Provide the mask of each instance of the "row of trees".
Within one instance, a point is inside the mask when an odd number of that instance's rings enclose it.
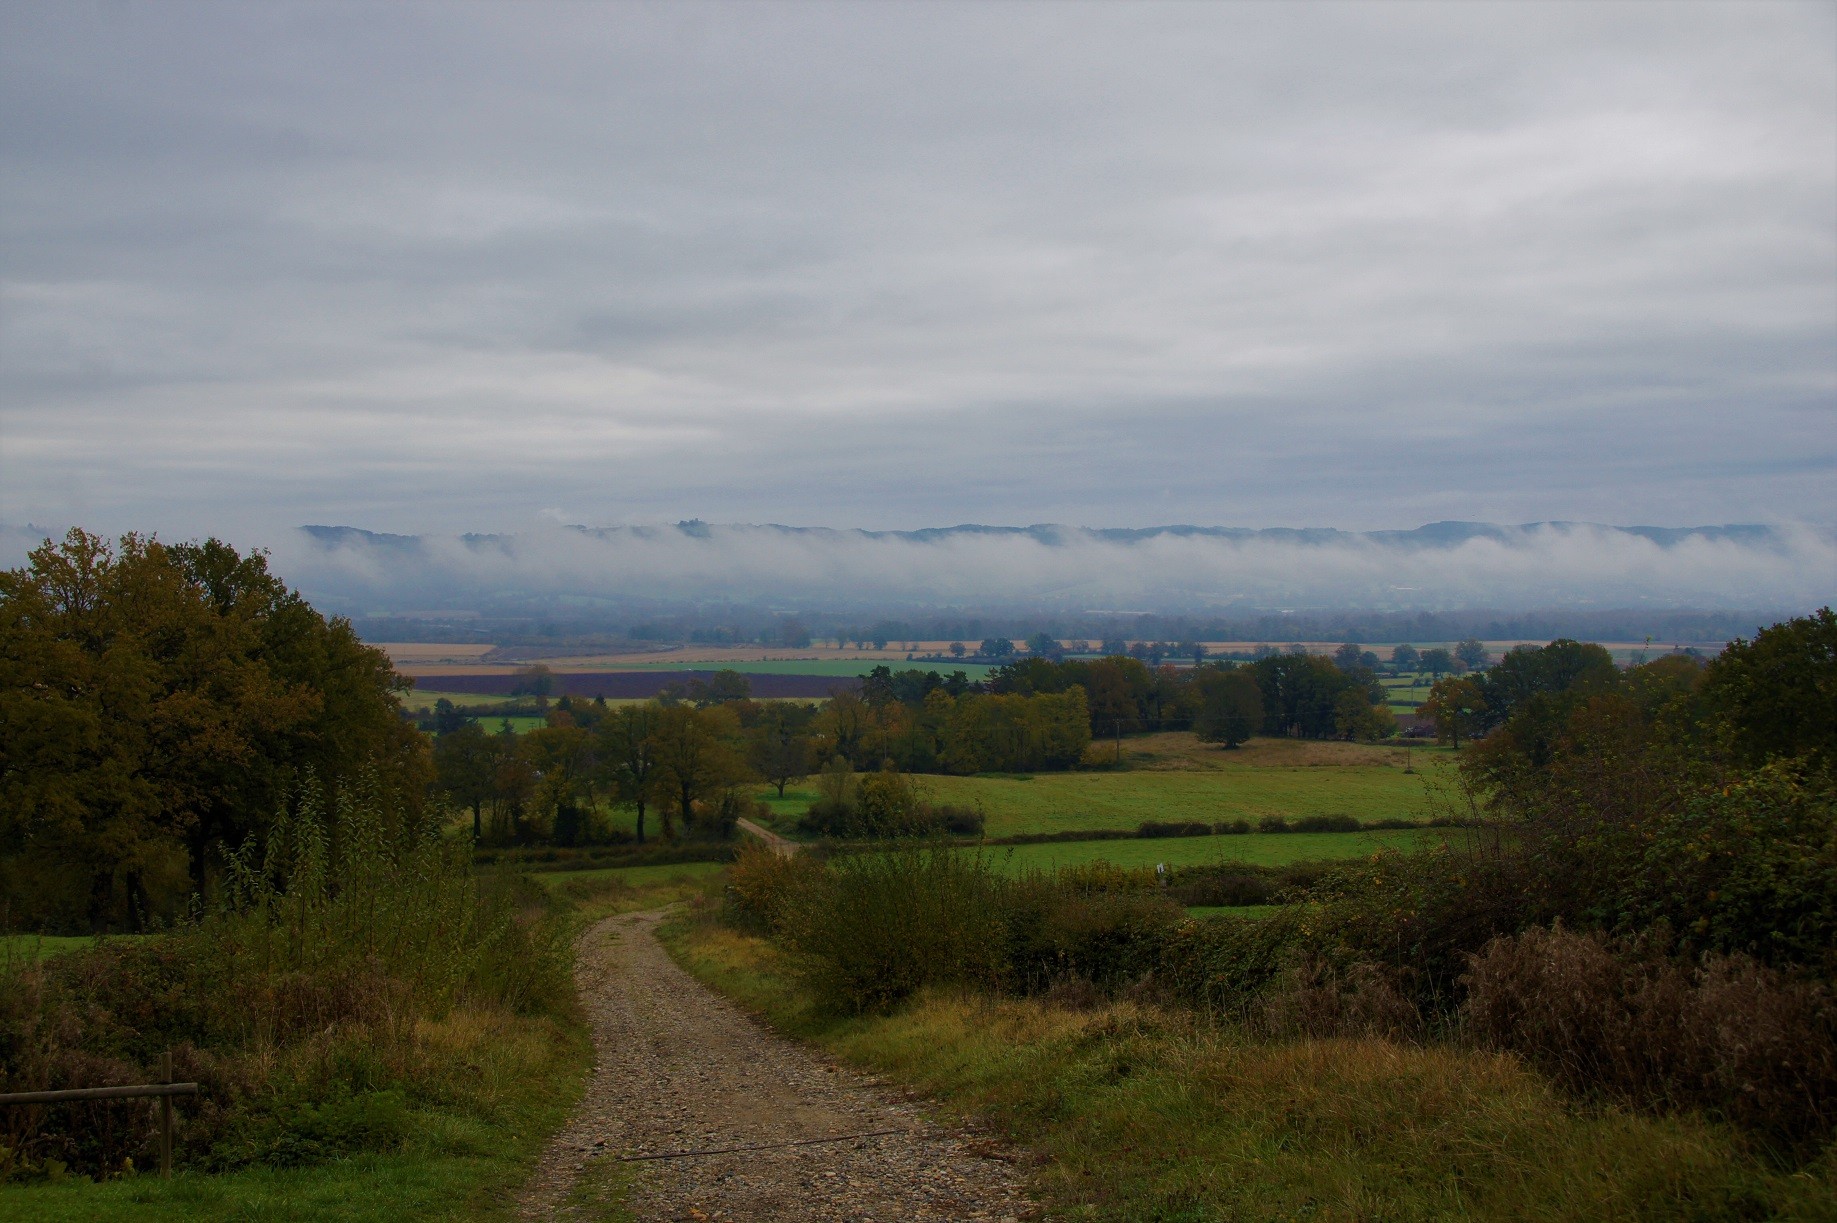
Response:
[[[634,812],[638,840],[647,838],[649,815],[656,814],[664,836],[724,837],[752,804],[747,788],[763,781],[783,794],[788,784],[838,762],[846,769],[875,772],[888,762],[904,772],[978,772],[1068,768],[1077,765],[1091,739],[1082,690],[1029,696],[963,690],[957,696],[941,685],[912,707],[893,699],[871,702],[844,690],[824,706],[743,699],[610,706],[564,698],[548,712],[545,726],[524,735],[489,732],[477,721],[457,721],[440,734],[433,749],[439,788],[452,802],[471,813],[475,837],[485,843],[589,841],[603,835],[601,808],[618,805]]]
[[[472,721],[439,736],[433,750],[439,788],[453,804],[471,813],[474,837],[483,844],[546,841],[567,845],[600,839],[602,805],[626,806],[635,812],[637,840],[647,839],[647,816],[655,812],[666,839],[685,834],[723,839],[752,802],[741,787],[761,776],[777,775],[780,784],[809,772],[804,752],[777,762],[773,755],[794,737],[777,731],[785,719],[759,716],[746,726],[733,705],[646,704],[611,707],[564,698],[548,713],[546,725],[519,737],[507,728],[494,735]],[[775,708],[748,704],[752,712],[769,715]]]
[[[1205,739],[1234,746],[1254,733],[1311,738],[1378,739],[1395,731],[1384,692],[1372,670],[1362,665],[1345,667],[1318,655],[1277,653],[1247,664],[1220,662],[1192,668],[1150,667],[1140,660],[1123,656],[1053,662],[1040,658],[1023,659],[992,672],[987,682],[990,691],[1028,694],[1058,692],[1077,686],[1085,690],[1093,735],[1105,737],[1149,730],[1194,729]]]

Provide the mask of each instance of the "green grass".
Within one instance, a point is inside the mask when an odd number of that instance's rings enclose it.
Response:
[[[10,958],[28,961],[94,946],[101,940],[94,936],[53,936],[27,934],[23,935],[0,935],[0,964],[4,964]],[[119,935],[114,938],[132,938],[141,936]]]
[[[1144,822],[1257,820],[1261,817],[1348,814],[1363,820],[1419,817],[1425,810],[1424,778],[1441,765],[1418,759],[1414,775],[1393,764],[1314,767],[1227,764],[1211,770],[1137,770],[1107,773],[1040,773],[1027,780],[993,777],[927,777],[922,781],[934,801],[982,808],[987,818],[985,834],[992,837],[1080,829],[1134,829]]]
[[[1736,1135],[1696,1117],[1652,1118],[1605,1106],[1574,1107],[1514,1059],[1445,1045],[1411,1046],[1370,1039],[1263,1041],[1195,1014],[1126,1002],[1080,1008],[962,993],[925,994],[888,1016],[839,1016],[818,1010],[781,953],[758,939],[712,925],[681,922],[665,928],[666,944],[690,972],[781,1028],[811,1039],[836,1056],[942,1100],[947,1110],[981,1119],[1042,1155],[1030,1178],[1051,1217],[1117,1223],[1308,1220],[1513,1221],[1831,1219],[1837,1211],[1837,1169],[1830,1156],[1795,1175],[1749,1155]]]
[[[1252,919],[1265,917],[1279,911],[1282,906],[1274,905],[1247,905],[1243,906],[1187,906],[1186,911],[1189,916],[1202,919],[1221,918],[1237,918]]]
[[[1358,858],[1385,849],[1406,851],[1444,837],[1442,829],[1403,829],[1339,833],[1286,833],[1174,838],[1135,838],[1115,840],[1058,842],[1013,846],[996,846],[974,851],[988,855],[992,867],[1005,873],[1046,870],[1101,861],[1124,867],[1187,866],[1235,862],[1270,866],[1310,860]]]
[[[514,1194],[526,1179],[549,1134],[561,1125],[577,1098],[592,1056],[584,1031],[526,1019],[469,1031],[467,1013],[457,1011],[435,1038],[465,1061],[469,1076],[467,1110],[425,1105],[412,1111],[406,1143],[400,1153],[363,1155],[299,1170],[254,1169],[215,1176],[179,1171],[169,1183],[147,1174],[99,1184],[77,1179],[0,1187],[0,1217],[12,1223],[85,1223],[100,1219],[129,1219],[154,1223],[211,1220],[315,1221],[329,1219],[399,1223],[456,1219],[508,1221],[514,1217]]]
[[[972,682],[983,679],[994,667],[988,664],[925,661],[897,659],[818,659],[812,660],[777,659],[765,661],[727,660],[718,662],[690,661],[621,664],[604,668],[608,672],[735,670],[743,673],[785,675],[812,675],[848,678],[866,674],[876,666],[885,665],[896,673],[908,670],[937,671],[942,677],[961,669]]]
[[[703,862],[574,871],[529,872],[529,877],[557,900],[573,907],[582,923],[617,914],[661,907],[706,892],[719,877],[725,863]]]
[[[508,717],[489,715],[476,719],[488,733],[499,733],[505,723],[509,724],[513,732],[519,735],[544,727],[547,723],[545,718],[534,716],[512,716]]]

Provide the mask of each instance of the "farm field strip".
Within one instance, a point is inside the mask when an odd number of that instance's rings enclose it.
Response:
[[[1123,867],[1188,866],[1240,863],[1273,867],[1299,861],[1356,859],[1385,850],[1405,852],[1460,834],[1448,829],[1403,829],[1340,833],[1253,834],[1182,838],[1135,838],[1116,840],[1061,842],[965,849],[986,855],[993,870],[1013,874],[1101,862]]]
[[[94,947],[106,939],[110,941],[146,937],[142,935],[91,936],[87,935],[69,936],[26,934],[0,935],[0,964],[10,959],[30,961],[71,951]]]
[[[1423,817],[1427,803],[1425,777],[1439,772],[1439,762],[1413,775],[1393,766],[1287,767],[1260,766],[1194,771],[1038,774],[1031,779],[927,776],[921,782],[934,802],[982,808],[986,817],[985,834],[991,837],[1085,829],[1133,829],[1146,822],[1258,820],[1266,816],[1350,815],[1362,820]]]

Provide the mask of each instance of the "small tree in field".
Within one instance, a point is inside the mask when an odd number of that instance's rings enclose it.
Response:
[[[1448,742],[1458,751],[1462,733],[1470,734],[1487,710],[1487,703],[1479,686],[1470,678],[1452,677],[1437,681],[1432,687],[1428,698],[1419,709],[1420,714],[1432,720],[1436,727],[1439,742]]]
[[[1194,722],[1195,731],[1202,741],[1219,743],[1228,749],[1235,748],[1252,736],[1263,720],[1263,699],[1254,677],[1247,669],[1203,671],[1195,681],[1199,689],[1200,699]]]

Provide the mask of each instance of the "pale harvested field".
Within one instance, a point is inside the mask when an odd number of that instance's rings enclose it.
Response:
[[[386,653],[399,670],[409,666],[435,664],[461,664],[473,662],[496,648],[493,644],[417,643],[391,643],[374,643]]]

